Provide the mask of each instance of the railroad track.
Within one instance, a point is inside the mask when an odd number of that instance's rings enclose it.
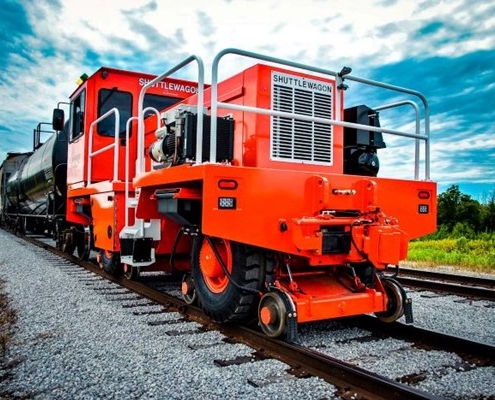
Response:
[[[338,395],[344,399],[433,399],[438,397],[414,387],[416,383],[424,379],[424,370],[404,377],[392,379],[360,367],[351,362],[346,362],[325,353],[320,346],[313,346],[305,344],[289,344],[279,340],[269,338],[257,331],[246,327],[230,326],[216,324],[207,319],[198,308],[188,305],[175,295],[158,290],[143,282],[112,277],[90,262],[82,262],[58,251],[50,245],[29,237],[27,240],[47,250],[82,266],[93,273],[119,285],[162,306],[168,311],[178,311],[188,320],[196,321],[209,330],[221,331],[229,340],[246,344],[255,350],[256,357],[275,358],[289,365],[291,374],[297,377],[317,376],[338,387]],[[440,350],[458,354],[463,361],[456,367],[462,369],[495,365],[495,346],[474,342],[469,340],[398,323],[385,325],[372,317],[347,318],[340,322],[343,326],[350,326],[368,331],[368,341],[381,340],[391,337],[412,342],[415,348]],[[227,362],[252,362],[252,360],[231,360]]]
[[[397,278],[404,286],[421,289],[453,294],[480,299],[495,301],[495,279],[462,275],[449,274],[445,273],[421,270],[414,269],[400,268]],[[394,272],[395,268],[390,268],[388,272]]]

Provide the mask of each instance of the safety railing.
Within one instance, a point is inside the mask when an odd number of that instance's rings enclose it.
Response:
[[[33,131],[33,151],[34,151],[43,145],[43,142],[41,142],[41,134],[44,133],[52,134],[55,132],[52,130],[44,130],[41,128],[43,124],[44,125],[52,126],[52,122],[39,122],[37,126]]]
[[[145,134],[144,129],[144,111],[143,107],[145,94],[148,89],[157,83],[195,61],[198,66],[198,79],[197,104],[198,110],[202,110],[204,106],[204,64],[201,58],[195,55],[191,55],[175,66],[155,78],[142,87],[139,95],[138,104],[138,140],[137,147],[138,153],[136,161],[136,175],[145,172],[144,151],[144,138]],[[197,143],[196,160],[200,162],[203,137],[203,118],[198,118],[197,125]]]
[[[138,117],[133,116],[129,118],[126,123],[126,136],[125,159],[125,226],[128,226],[130,204],[129,203],[129,196],[130,174],[129,168],[130,164],[130,160],[129,149],[130,143],[129,141],[130,137],[131,125],[133,121],[138,121]],[[149,111],[153,112],[157,118],[157,129],[160,128],[160,113],[156,108],[148,107],[143,110],[143,114]]]
[[[145,165],[144,152],[145,142],[144,117],[146,110],[144,107],[144,100],[145,94],[149,88],[193,62],[196,62],[198,67],[198,76],[197,105],[198,109],[201,114],[204,106],[204,64],[201,58],[195,55],[191,55],[170,69],[145,84],[141,89],[138,100],[138,114],[137,118],[138,128],[137,146],[136,169],[136,176],[145,172]],[[144,219],[135,218],[134,225],[130,227],[126,216],[125,226],[120,233],[120,238],[141,238],[145,236],[145,231],[148,230],[148,232],[155,240],[159,240],[160,233],[159,228],[154,225],[152,221],[145,223]],[[203,118],[198,118],[197,125],[197,141],[196,162],[201,162],[203,135]],[[135,197],[139,196],[139,190],[136,190]],[[126,209],[129,204],[129,199],[126,199]],[[127,216],[129,212],[125,211]]]
[[[415,131],[416,135],[420,135],[420,124],[421,120],[420,115],[420,111],[418,106],[415,102],[408,100],[398,102],[384,105],[376,107],[372,107],[373,110],[378,111],[400,107],[400,106],[409,105],[413,107],[415,112]],[[414,179],[419,181],[419,174],[420,152],[420,140],[416,138],[415,143],[415,151],[414,174]]]
[[[92,182],[91,178],[92,176],[92,160],[95,156],[110,150],[114,148],[113,171],[113,178],[112,182],[118,181],[119,161],[118,153],[119,139],[120,115],[119,110],[114,107],[91,123],[89,131],[88,157],[87,178],[87,185],[90,185]],[[104,147],[93,152],[93,144],[94,128],[98,123],[111,116],[111,115],[115,115],[114,142]]]
[[[416,139],[415,176],[417,180],[419,176],[419,141],[425,141],[425,181],[430,179],[429,109],[426,98],[419,92],[405,88],[350,75],[346,72],[338,72],[269,56],[233,48],[229,48],[220,52],[215,56],[212,66],[211,101],[211,117],[210,160],[216,160],[217,136],[217,122],[218,108],[249,112],[260,114],[320,123],[370,131],[386,133]],[[336,82],[336,86],[339,91],[345,79],[410,95],[420,99],[424,107],[424,134],[419,133],[419,122],[417,122],[417,133],[412,133],[360,124],[342,121],[338,111],[335,119],[315,117],[263,108],[233,104],[218,101],[218,67],[221,59],[229,54],[251,58],[276,64],[333,77]],[[336,110],[341,110],[341,97],[338,93],[335,97]],[[382,106],[382,109],[399,106],[398,104]],[[419,110],[415,115],[419,116]]]

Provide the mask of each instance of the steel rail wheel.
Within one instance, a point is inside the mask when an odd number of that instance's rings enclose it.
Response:
[[[120,258],[119,253],[115,253],[108,251],[104,250],[100,250],[99,264],[102,269],[109,274],[114,276],[121,275],[123,271],[122,265],[120,262]]]
[[[182,297],[186,304],[190,305],[195,303],[197,299],[197,295],[196,291],[192,277],[190,273],[187,273],[183,275],[181,288]]]
[[[260,251],[249,246],[219,238],[208,237],[202,234],[197,235],[194,241],[192,252],[192,278],[199,304],[211,319],[220,322],[245,321],[254,313],[260,297],[259,293],[265,274],[262,255]]]
[[[71,255],[73,255],[74,252],[76,247],[73,229],[70,229],[63,232],[62,235],[61,250],[65,253]]]
[[[91,247],[92,234],[90,226],[85,226],[83,231],[76,230],[75,241],[77,249],[78,257],[79,259],[87,261],[89,258]]]
[[[383,322],[390,323],[395,321],[401,317],[404,313],[404,303],[405,299],[404,290],[400,284],[394,280],[390,278],[380,278],[383,285],[388,298],[387,306],[387,310],[383,312],[375,313],[378,319]]]
[[[135,267],[131,267],[133,266],[127,264],[123,264],[122,267],[123,273],[125,278],[129,280],[136,280],[138,279],[140,275],[140,271],[139,268]]]
[[[267,292],[262,298],[259,304],[258,311],[259,324],[263,332],[270,337],[280,337],[286,330],[286,320],[287,308],[284,301],[281,296],[284,295],[277,292]]]
[[[91,247],[91,232],[89,226],[84,227],[84,231],[79,230],[73,226],[65,230],[62,234],[63,238],[62,239],[61,248],[64,253],[72,255],[77,248],[77,255],[80,260],[88,260],[89,258]]]

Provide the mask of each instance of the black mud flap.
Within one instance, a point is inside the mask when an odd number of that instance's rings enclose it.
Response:
[[[404,302],[404,310],[405,320],[406,324],[412,324],[413,322],[413,314],[412,303],[412,299],[405,297]],[[404,290],[404,294],[405,296],[405,292]]]
[[[287,309],[286,318],[286,325],[285,340],[289,343],[298,344],[300,343],[298,335],[297,313],[294,308],[294,304],[290,301],[288,296],[281,296],[285,304]]]

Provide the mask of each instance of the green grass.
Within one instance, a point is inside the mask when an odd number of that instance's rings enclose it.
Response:
[[[435,266],[442,265],[458,267],[478,272],[482,272],[495,273],[495,237],[486,236],[474,239],[468,239],[464,237],[435,240],[418,240],[410,243],[407,261],[413,262],[426,266]]]

